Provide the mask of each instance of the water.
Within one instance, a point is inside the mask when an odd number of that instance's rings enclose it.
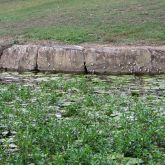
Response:
[[[91,82],[94,84],[96,92],[97,93],[113,92],[127,95],[131,93],[136,95],[137,94],[142,96],[145,95],[151,95],[161,97],[165,97],[165,75],[147,76],[143,76],[125,75],[119,76],[103,75],[83,75],[63,74],[51,74],[24,72],[26,73],[21,74],[17,72],[1,72],[0,75],[0,83],[6,83],[4,84],[13,83],[19,83],[25,85],[36,85],[42,82],[55,81],[61,79],[61,78],[68,81],[74,79],[78,80],[83,78],[82,77],[86,79],[86,82]],[[103,87],[96,84],[103,83],[105,83],[104,82],[109,84],[109,89],[105,91],[104,88],[105,86],[102,88]]]

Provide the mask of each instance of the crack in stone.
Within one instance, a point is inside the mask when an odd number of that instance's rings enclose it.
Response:
[[[38,65],[38,59],[39,47],[38,47],[35,60],[36,60],[34,70],[32,71],[39,72]]]

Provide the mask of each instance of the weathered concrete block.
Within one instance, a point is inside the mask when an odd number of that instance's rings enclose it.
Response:
[[[102,47],[104,48],[95,49],[91,48],[86,51],[85,59],[87,71],[90,73],[101,73],[120,74],[140,73],[145,73],[150,72],[151,64],[151,55],[150,51],[146,48],[126,47],[112,47],[114,48],[108,47]]]
[[[66,46],[55,46],[53,47],[41,47],[38,52],[38,58],[37,60],[38,70],[42,71],[65,72],[85,72],[84,63],[84,59],[83,48],[78,46],[64,47]]]
[[[165,73],[165,48],[149,48],[149,49],[151,53],[151,61],[152,69],[152,73]]]
[[[5,69],[14,70],[24,71],[27,70],[35,70],[37,65],[37,58],[38,46],[26,45],[15,45],[9,48],[4,50],[2,55],[1,57],[0,64],[1,68]]]

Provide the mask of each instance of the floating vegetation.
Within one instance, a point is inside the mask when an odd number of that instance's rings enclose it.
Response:
[[[153,76],[112,76],[57,74],[41,74],[29,73],[19,74],[15,72],[2,72],[0,75],[0,164],[132,164],[165,164],[165,101],[165,75]]]

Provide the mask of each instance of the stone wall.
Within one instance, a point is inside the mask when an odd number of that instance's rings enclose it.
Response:
[[[32,45],[12,45],[0,46],[0,69],[12,70],[19,71],[32,71],[34,70],[39,71],[62,72],[87,73],[110,74],[156,74],[165,73],[165,46],[155,47],[145,47],[141,46],[137,47],[116,47],[98,46],[93,47],[69,46],[62,46],[56,45],[50,46]]]

